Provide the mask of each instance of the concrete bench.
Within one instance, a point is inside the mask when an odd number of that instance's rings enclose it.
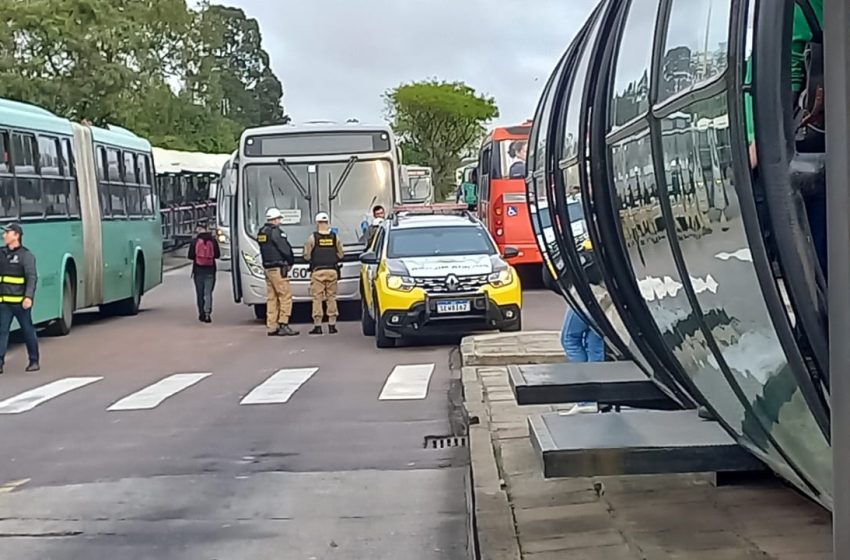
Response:
[[[527,405],[555,404],[577,402],[594,402],[626,407],[668,410],[681,408],[663,392],[633,361],[615,362],[565,363],[534,365],[512,365],[508,367],[510,383],[518,404]]]
[[[666,411],[636,410],[622,413],[565,415],[558,413],[529,416],[529,433],[532,443],[542,460],[544,478],[715,472],[719,473],[730,472],[761,471],[766,467],[735,441],[717,422],[701,419],[694,410]]]

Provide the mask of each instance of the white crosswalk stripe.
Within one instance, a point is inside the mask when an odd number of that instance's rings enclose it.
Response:
[[[14,414],[26,412],[50,400],[72,391],[101,380],[104,377],[69,377],[49,383],[9,398],[0,402],[0,414]]]
[[[427,395],[430,381],[434,368],[434,364],[415,364],[413,365],[396,365],[387,379],[379,396],[379,400],[418,400],[425,399]]]
[[[170,397],[192,386],[210,376],[212,373],[185,373],[181,374],[175,374],[165,378],[120,400],[106,410],[113,411],[147,410],[155,408]]]
[[[288,402],[291,396],[319,370],[315,367],[305,368],[281,369],[251,391],[239,404],[243,405],[266,404],[276,404]]]

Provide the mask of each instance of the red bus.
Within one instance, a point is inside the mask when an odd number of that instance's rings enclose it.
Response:
[[[498,245],[500,252],[507,246],[518,248],[519,254],[510,260],[511,265],[542,265],[543,260],[537,245],[527,206],[525,181],[527,144],[532,122],[528,121],[520,125],[496,128],[489,133],[482,143],[479,155],[478,174],[478,213]]]

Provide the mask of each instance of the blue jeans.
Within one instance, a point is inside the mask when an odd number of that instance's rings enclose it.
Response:
[[[10,330],[13,318],[17,319],[21,329],[25,342],[30,362],[39,362],[39,352],[37,334],[32,321],[31,309],[24,309],[21,304],[0,303],[0,367],[4,366],[6,351],[7,353]]]
[[[213,303],[213,293],[216,281],[216,273],[204,271],[202,272],[195,272],[193,277],[196,294],[196,303],[199,315],[208,315],[212,313]]]
[[[572,309],[568,309],[561,335],[561,343],[570,362],[600,362],[605,360],[605,351],[604,340],[576,313]]]

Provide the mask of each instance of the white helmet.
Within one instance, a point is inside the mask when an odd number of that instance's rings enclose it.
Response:
[[[316,214],[315,219],[316,223],[323,222],[329,222],[329,217],[327,213],[325,212],[320,212]]]
[[[275,208],[269,208],[266,213],[266,220],[271,221],[277,219],[281,219],[282,215],[279,209]]]

